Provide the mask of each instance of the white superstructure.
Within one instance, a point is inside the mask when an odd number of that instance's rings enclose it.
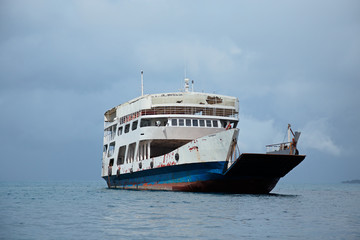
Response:
[[[140,171],[147,169],[184,163],[204,160],[209,161],[218,159],[210,156],[218,154],[225,154],[225,159],[229,153],[229,148],[224,146],[230,146],[234,138],[235,148],[238,132],[236,128],[238,121],[239,104],[237,98],[215,94],[202,93],[189,91],[189,80],[185,79],[185,92],[144,95],[106,111],[104,117],[104,137],[102,167],[102,176],[120,175],[126,173]],[[211,142],[212,134],[216,134],[221,140],[214,141],[214,145],[197,143],[193,144],[194,140],[201,138]],[[202,145],[206,148],[201,151],[191,151],[181,154],[181,161],[178,154],[181,149],[201,148]],[[202,155],[196,156],[200,152]],[[220,144],[217,148],[216,144]],[[225,131],[230,128],[230,131]]]

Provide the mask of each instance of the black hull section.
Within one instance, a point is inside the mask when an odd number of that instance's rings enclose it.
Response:
[[[230,177],[231,176],[256,177],[275,178],[279,178],[283,177],[300,163],[303,161],[306,156],[304,155],[294,155],[272,154],[263,154],[249,153],[245,153],[240,155],[240,156],[232,166],[226,171],[225,175]]]

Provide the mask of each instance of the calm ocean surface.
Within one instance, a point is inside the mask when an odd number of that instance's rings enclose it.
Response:
[[[0,239],[188,239],[345,239],[360,239],[360,184],[308,185],[292,185],[279,183],[271,195],[240,195],[148,191],[108,190],[104,180],[93,182],[56,182],[38,183],[32,182],[0,183]]]

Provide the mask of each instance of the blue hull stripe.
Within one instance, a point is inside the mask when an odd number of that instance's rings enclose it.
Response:
[[[201,181],[214,180],[224,178],[224,175],[222,175],[226,162],[225,161],[221,162],[212,162],[200,163],[186,164],[164,167],[140,171],[132,173],[122,174],[118,176],[110,176],[110,185],[122,186],[126,186],[146,184],[162,184],[179,183],[183,183]],[[108,180],[108,177],[104,177],[105,180]]]

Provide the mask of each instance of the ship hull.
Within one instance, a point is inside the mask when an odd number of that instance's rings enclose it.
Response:
[[[302,161],[306,157],[303,155],[286,155],[264,154],[251,154],[243,154],[227,169],[228,161],[195,163],[171,166],[124,174],[103,177],[107,183],[109,188],[145,190],[162,190],[175,191],[198,192],[213,192],[236,193],[267,194],[275,187],[280,178],[284,176]]]

